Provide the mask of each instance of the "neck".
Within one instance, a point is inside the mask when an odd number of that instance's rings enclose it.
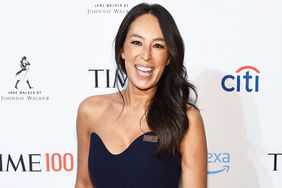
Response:
[[[129,84],[128,87],[122,92],[125,100],[125,107],[132,109],[138,109],[143,108],[144,110],[147,109],[148,106],[150,101],[154,95],[156,91],[156,89],[155,87],[147,90],[141,90],[135,87],[131,87]]]

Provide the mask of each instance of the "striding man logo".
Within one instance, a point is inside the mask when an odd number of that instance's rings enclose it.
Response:
[[[27,83],[27,84],[30,90],[31,89],[33,88],[30,84],[28,77],[30,66],[30,65],[29,61],[28,61],[26,56],[23,56],[20,62],[20,66],[21,68],[16,74],[17,82],[16,80],[15,88],[18,89],[18,84],[21,83]]]

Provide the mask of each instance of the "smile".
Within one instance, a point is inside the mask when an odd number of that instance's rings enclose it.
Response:
[[[145,72],[149,72],[153,71],[153,68],[140,66],[139,65],[135,65],[136,68],[140,71]]]
[[[139,65],[135,65],[136,71],[137,76],[141,78],[150,78],[153,74],[153,72],[154,68],[150,67],[146,67]]]

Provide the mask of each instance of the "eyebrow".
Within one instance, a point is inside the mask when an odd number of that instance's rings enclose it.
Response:
[[[145,38],[143,36],[136,34],[132,34],[128,37],[135,37],[140,38],[144,40]],[[165,39],[161,37],[156,37],[158,38],[154,38],[153,41],[164,41],[165,43]]]

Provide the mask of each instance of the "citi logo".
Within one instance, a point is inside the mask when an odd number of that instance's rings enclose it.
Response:
[[[227,173],[229,171],[230,165],[230,153],[208,153],[208,166],[209,164],[208,174],[214,174]]]
[[[242,66],[235,71],[236,75],[227,75],[223,77],[221,81],[221,85],[223,89],[224,90],[228,92],[235,92],[233,91],[239,92],[243,91],[250,92],[259,92],[259,77],[260,71],[256,68],[252,66]]]

